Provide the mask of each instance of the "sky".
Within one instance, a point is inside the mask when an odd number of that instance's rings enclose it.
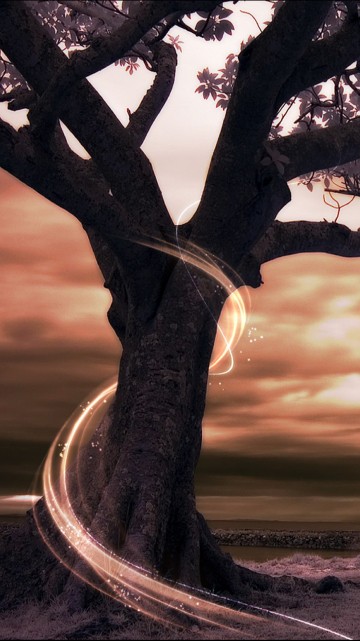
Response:
[[[264,286],[250,291],[251,309],[243,337],[235,353],[236,366],[227,376],[210,376],[207,408],[204,423],[204,447],[197,478],[199,506],[209,518],[252,518],[279,520],[360,520],[359,426],[360,402],[360,260],[315,254],[281,258],[262,267]],[[94,387],[116,373],[120,349],[105,316],[110,301],[81,225],[69,214],[49,202],[1,170],[0,185],[2,232],[0,239],[0,296],[3,303],[0,318],[0,495],[30,494],[32,479],[56,433],[73,410]],[[214,47],[182,32],[183,52],[179,54],[178,73],[173,93],[144,144],[174,221],[184,208],[199,199],[213,148],[221,126],[223,112],[194,92],[197,85],[196,72],[206,66],[215,71],[243,37],[226,38]],[[127,108],[134,109],[153,77],[141,72],[132,78],[119,66],[106,69],[90,79],[125,125]],[[322,188],[317,184],[312,194],[299,185],[291,184],[292,200],[280,214],[279,219],[333,220],[335,212],[322,203]],[[354,229],[360,228],[360,205],[356,200],[340,214],[340,221]],[[256,33],[252,19],[242,16],[244,28]],[[13,118],[1,104],[1,117]],[[14,116],[24,123],[25,111]]]

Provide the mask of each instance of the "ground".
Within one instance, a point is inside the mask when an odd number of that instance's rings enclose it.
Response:
[[[151,620],[116,603],[98,603],[81,612],[71,613],[60,597],[54,597],[48,604],[30,597],[36,590],[36,581],[21,599],[16,597],[28,581],[29,587],[34,578],[33,570],[36,565],[44,562],[44,555],[36,561],[36,550],[24,542],[19,546],[17,526],[3,526],[0,541],[4,541],[4,530],[13,543],[12,554],[4,560],[4,544],[0,550],[0,566],[2,570],[0,585],[0,602],[4,606],[0,612],[0,639],[155,639],[327,639],[338,638],[330,632],[259,611],[257,620],[246,616],[234,631],[206,626],[193,622],[189,625],[169,626]],[[323,559],[317,556],[297,554],[284,559],[270,561],[261,564],[246,562],[247,567],[276,576],[291,575],[309,579],[319,586],[319,581],[326,576],[335,576],[342,581],[343,590],[321,594],[313,590],[303,592],[301,585],[293,586],[290,590],[280,593],[268,593],[260,598],[258,593],[248,600],[250,604],[330,629],[341,634],[346,638],[360,639],[360,557]],[[49,555],[47,562],[52,563]],[[33,555],[30,559],[30,549]]]

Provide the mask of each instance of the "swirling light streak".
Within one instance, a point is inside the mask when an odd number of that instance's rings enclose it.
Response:
[[[69,495],[68,483],[70,459],[76,460],[85,432],[89,438],[88,427],[94,424],[93,417],[110,401],[116,390],[116,381],[114,380],[96,391],[95,395],[76,411],[62,429],[50,449],[45,464],[43,474],[44,496],[51,515],[56,525],[68,542],[101,579],[101,584],[91,581],[82,569],[76,569],[76,574],[97,589],[130,607],[155,619],[178,624],[177,616],[185,615],[202,622],[229,630],[238,630],[240,626],[242,637],[254,638],[254,626],[263,623],[263,616],[272,617],[272,623],[278,625],[288,624],[304,625],[317,630],[324,631],[342,639],[352,638],[322,626],[288,615],[233,599],[222,597],[215,597],[223,603],[255,612],[255,614],[238,610],[209,600],[210,595],[205,590],[193,589],[183,584],[172,585],[153,576],[144,569],[131,563],[105,548],[84,526],[75,513]],[[58,439],[65,444],[60,454],[58,448]],[[56,549],[49,543],[56,554]]]
[[[217,282],[218,286],[224,289],[228,297],[228,303],[232,309],[227,311],[226,325],[230,325],[230,329],[222,329],[221,322],[217,324],[218,331],[223,339],[224,345],[219,354],[213,356],[209,368],[211,374],[216,375],[224,375],[228,373],[233,369],[235,360],[233,355],[233,351],[243,333],[245,327],[247,314],[246,308],[247,304],[238,290],[236,290],[231,280],[222,271],[208,253],[201,255],[202,249],[197,255],[194,249],[185,248],[179,249],[170,243],[166,241],[154,239],[136,241],[141,244],[166,253],[175,257],[179,257],[179,250],[181,253],[181,257],[185,264],[189,264],[199,269],[211,277]],[[219,372],[212,372],[213,369],[219,366],[222,361],[228,357],[231,363],[223,370]],[[193,281],[199,295],[203,300],[211,315],[213,314],[207,303],[196,285],[195,281]],[[245,286],[244,289],[249,302],[249,296]],[[194,280],[190,272],[189,272],[191,279]],[[215,316],[213,321],[217,322]],[[196,247],[189,244],[189,247]]]
[[[247,308],[250,308],[250,298],[248,290],[243,282],[242,295],[232,281],[224,272],[225,264],[220,269],[216,256],[187,240],[186,247],[181,247],[178,232],[180,223],[188,211],[195,205],[199,203],[197,199],[183,210],[179,216],[176,228],[176,246],[162,239],[153,238],[135,240],[140,244],[159,250],[182,260],[194,285],[200,297],[217,324],[218,335],[222,338],[223,346],[216,355],[216,348],[217,338],[213,355],[209,368],[210,374],[220,376],[231,372],[235,363],[233,352],[241,337],[245,328],[247,313]],[[187,265],[191,265],[199,269],[216,282],[218,287],[223,288],[227,296],[227,302],[224,315],[218,323],[199,289]],[[234,280],[239,281],[240,276],[230,266],[226,265],[226,271],[233,274]],[[227,358],[229,359],[229,365],[221,371],[213,371]]]
[[[234,362],[233,350],[238,343],[243,333],[245,326],[247,313],[244,299],[228,277],[226,278],[224,272],[217,266],[216,257],[190,242],[188,243],[193,249],[192,256],[202,255],[206,267],[211,265],[212,269],[211,272],[207,272],[211,277],[224,287],[228,295],[228,300],[226,310],[226,320],[230,320],[231,331],[227,334],[226,330],[224,331],[222,325],[224,318],[217,322],[218,335],[222,337],[224,344],[223,348],[218,355],[213,357],[209,367],[210,373],[214,375],[224,375],[231,372],[234,366]],[[183,219],[186,215],[194,206],[198,205],[200,201],[196,200],[182,210],[178,218],[176,226],[176,240],[180,256],[187,269],[188,256],[183,256],[184,252],[179,242],[179,227]],[[228,368],[219,372],[212,372],[226,357],[228,354],[230,362]],[[188,269],[189,275],[206,307],[211,311],[198,288],[191,274]],[[243,282],[243,290],[247,297],[247,303],[251,302],[247,289]],[[227,272],[233,272],[233,270],[227,265]],[[239,274],[234,273],[235,278],[239,280]],[[227,309],[231,305],[231,310]],[[216,343],[214,350],[216,352]]]
[[[330,633],[337,638],[351,639],[340,633],[304,620],[236,600],[216,597],[226,605],[211,601],[207,592],[181,584],[173,585],[152,575],[143,568],[137,566],[104,547],[81,521],[75,513],[70,496],[68,481],[71,459],[78,462],[79,452],[89,435],[89,428],[94,426],[93,416],[114,396],[117,383],[115,379],[97,391],[95,395],[71,417],[64,426],[50,448],[43,470],[43,485],[45,501],[54,522],[71,547],[82,557],[88,567],[101,578],[100,584],[90,578],[82,567],[69,568],[85,581],[124,604],[156,619],[177,623],[177,616],[185,615],[202,622],[230,630],[241,629],[242,636],[253,638],[254,624],[263,622],[263,616],[272,617],[272,621],[278,625],[299,624]],[[186,264],[191,264],[215,279],[232,299],[232,328],[229,336],[220,328],[225,345],[220,354],[211,363],[210,367],[214,368],[228,355],[230,359],[230,365],[222,374],[229,372],[234,366],[233,348],[243,332],[245,326],[246,312],[244,301],[230,280],[217,265],[215,257],[188,243],[186,248],[181,248],[177,237],[177,247],[155,238],[141,243],[178,257]],[[37,518],[38,527],[46,542],[57,555],[56,549],[42,528],[41,519]],[[57,448],[59,441],[65,444],[60,456]],[[227,606],[230,604],[244,610],[239,611]],[[189,208],[185,208],[181,215],[182,218]],[[256,614],[249,614],[249,610]]]
[[[162,618],[159,613],[163,609],[170,608],[175,611],[185,614],[214,625],[219,625],[219,607],[200,597],[189,594],[164,582],[155,579],[147,572],[106,549],[83,525],[75,513],[69,496],[68,479],[69,459],[78,448],[89,421],[92,417],[114,393],[116,389],[116,383],[112,382],[100,390],[87,406],[78,411],[59,433],[59,439],[66,444],[60,456],[57,447],[57,442],[53,442],[45,463],[43,475],[44,496],[54,522],[72,547],[74,547],[90,567],[103,579],[102,586],[94,586],[125,604],[157,619]],[[241,613],[241,618],[253,619],[253,615]],[[89,580],[82,573],[77,572],[85,580]],[[231,628],[223,621],[222,626]],[[224,608],[228,616],[228,608]]]

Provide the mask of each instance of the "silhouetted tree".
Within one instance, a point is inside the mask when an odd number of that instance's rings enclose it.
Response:
[[[227,296],[209,277],[175,257],[140,244],[150,236],[176,245],[175,231],[150,162],[140,147],[170,94],[174,82],[180,41],[177,27],[211,41],[232,33],[231,12],[243,10],[244,4],[201,0],[144,2],[3,0],[0,5],[1,98],[13,110],[29,107],[29,125],[17,131],[3,121],[0,125],[0,166],[75,216],[82,224],[113,300],[107,318],[123,346],[116,399],[101,427],[105,435],[102,459],[82,467],[85,494],[77,507],[87,525],[109,547],[121,548],[122,554],[174,580],[239,594],[247,584],[264,588],[271,580],[234,565],[220,550],[195,505],[194,474],[201,448],[201,426],[205,403],[209,364],[216,332],[216,323]],[[338,176],[341,192],[359,195],[356,161],[360,158],[360,123],[358,112],[360,97],[360,21],[357,2],[290,1],[271,3],[273,17],[260,33],[226,60],[221,71],[200,70],[197,92],[227,111],[210,165],[199,205],[192,220],[179,228],[179,241],[184,247],[191,242],[216,256],[219,266],[228,265],[252,288],[261,285],[261,264],[276,258],[301,252],[326,252],[342,256],[360,256],[360,235],[337,222],[278,222],[276,216],[291,198],[287,182],[298,177],[312,189],[313,180],[324,180],[325,187],[335,189],[332,178]],[[156,77],[153,84],[124,127],[85,77],[119,61],[131,75],[141,63]],[[70,150],[59,125],[60,119],[88,151],[91,160],[84,160]],[[331,78],[331,89],[320,86]]]

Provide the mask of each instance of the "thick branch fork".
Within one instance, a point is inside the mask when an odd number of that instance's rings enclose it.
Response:
[[[269,26],[243,50],[239,57],[239,66],[236,80],[219,138],[211,162],[198,212],[198,224],[202,226],[202,216],[207,217],[212,210],[213,229],[222,229],[224,205],[227,212],[227,220],[236,219],[243,235],[248,208],[239,207],[239,190],[243,193],[246,185],[249,196],[255,198],[259,190],[254,178],[263,148],[263,143],[267,138],[273,120],[275,105],[279,91],[305,52],[317,30],[327,15],[331,2],[297,0],[285,3]],[[251,218],[256,242],[255,227],[259,221],[258,233],[261,234],[265,226],[265,221],[259,217]],[[227,181],[227,193],[224,197],[223,186]],[[271,82],[264,83],[264,77],[271,78]]]
[[[239,168],[249,163],[249,159],[253,157],[270,130],[274,112],[274,107],[279,91],[305,52],[312,38],[323,21],[331,5],[330,1],[320,1],[312,2],[300,0],[293,2],[286,2],[269,26],[243,50],[239,57],[239,69],[220,136],[208,175],[208,182],[218,181],[223,174],[226,158],[226,170],[230,171],[229,165],[235,162]],[[264,77],[271,78],[271,82],[264,83]],[[247,126],[251,117],[252,127]]]

